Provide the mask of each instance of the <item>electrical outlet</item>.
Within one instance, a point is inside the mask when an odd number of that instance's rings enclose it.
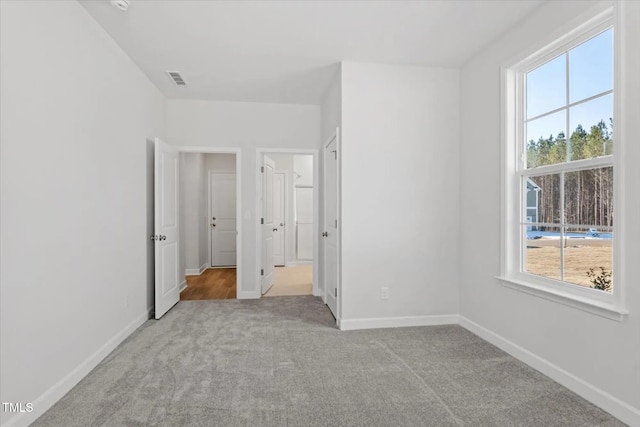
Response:
[[[380,292],[380,299],[383,300],[388,300],[389,298],[389,288],[387,287],[381,287]]]

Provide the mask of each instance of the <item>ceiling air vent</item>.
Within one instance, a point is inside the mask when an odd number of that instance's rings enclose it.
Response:
[[[178,71],[167,71],[166,72],[173,82],[178,86],[186,86],[186,83]]]

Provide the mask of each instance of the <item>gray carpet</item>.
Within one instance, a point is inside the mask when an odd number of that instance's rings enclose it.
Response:
[[[260,300],[182,301],[159,321],[148,321],[130,337],[52,408],[35,422],[36,426],[470,426],[618,426],[624,425],[605,412],[459,326],[438,326],[341,332],[335,328],[332,316],[319,299],[311,296],[264,298]]]

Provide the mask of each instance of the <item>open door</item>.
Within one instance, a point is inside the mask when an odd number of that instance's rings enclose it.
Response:
[[[274,266],[285,266],[286,263],[285,252],[286,241],[285,236],[285,227],[286,205],[285,201],[287,188],[286,172],[275,172],[274,177],[273,200],[273,221],[274,225],[273,229],[274,233],[273,239],[274,245]]]
[[[179,216],[178,212],[179,166],[177,149],[156,138],[155,145],[154,214],[154,234],[152,238],[155,242],[155,318],[158,319],[179,301],[179,269],[178,265],[179,251],[178,246]]]
[[[334,136],[324,148],[324,222],[323,226],[324,230],[322,234],[324,241],[324,277],[325,301],[336,319],[338,319],[338,285],[339,281],[338,274],[338,263],[339,261],[338,252],[338,154],[337,137],[338,133]]]
[[[275,162],[265,154],[261,170],[263,178],[262,205],[263,203],[263,218],[261,219],[262,235],[262,257],[261,280],[261,294],[266,293],[273,284],[274,256],[274,244],[273,240],[274,230],[274,215],[273,200],[274,178]]]

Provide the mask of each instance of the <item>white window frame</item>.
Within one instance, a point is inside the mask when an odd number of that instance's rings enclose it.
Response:
[[[590,159],[577,160],[557,165],[548,165],[526,170],[524,162],[525,146],[524,142],[525,81],[526,73],[611,27],[614,32],[614,123],[620,123],[621,103],[617,94],[622,93],[620,73],[621,63],[617,20],[611,3],[597,6],[559,30],[559,34],[553,35],[538,49],[532,49],[529,55],[518,57],[501,67],[502,169],[501,191],[502,211],[501,271],[498,277],[505,286],[614,320],[622,321],[628,313],[624,304],[624,280],[620,254],[624,238],[622,230],[624,222],[622,201],[621,164],[625,141],[623,128],[616,126],[614,138],[615,143],[614,154]],[[522,267],[524,258],[523,213],[523,199],[526,195],[526,186],[522,186],[522,178],[584,169],[610,166],[614,167],[614,211],[616,215],[614,227],[615,233],[613,241],[615,285],[612,293],[605,292],[524,272]],[[568,141],[571,134],[568,128],[565,132]]]

